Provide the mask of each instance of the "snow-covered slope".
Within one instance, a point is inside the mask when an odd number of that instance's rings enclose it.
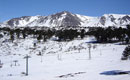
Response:
[[[27,27],[27,25],[33,21],[35,21],[39,19],[40,19],[41,16],[21,16],[23,17],[15,18],[14,18],[10,20],[3,22],[3,25],[0,26],[4,27],[6,26],[15,27],[15,26],[22,27]]]
[[[103,25],[108,26],[120,26],[118,27],[125,25],[130,24],[130,16],[129,15],[125,15],[113,14],[107,14],[103,15],[100,19],[100,23]]]
[[[82,25],[87,26],[91,26],[89,27],[94,26],[106,27],[111,26],[122,27],[127,25],[130,24],[130,16],[128,15],[114,14],[104,14],[103,16],[99,17],[94,17],[89,20],[91,21],[85,22],[86,23]]]
[[[49,27],[53,27],[64,26],[64,27],[68,26],[75,27],[79,26],[84,27],[95,27],[99,26],[103,27],[114,26],[118,27],[128,25],[126,24],[130,24],[130,15],[112,14],[104,14],[103,16],[99,17],[91,17],[77,14],[73,14],[73,13],[66,11],[62,11],[64,12],[61,12],[47,16],[25,16],[17,18],[11,19],[7,21],[3,22],[4,23],[0,25],[3,26],[7,26],[14,27],[16,26],[21,27],[25,27],[29,26],[30,27],[39,26],[43,27],[44,26]]]
[[[128,80],[130,79],[130,75],[129,74],[119,75],[114,74],[114,72],[121,71],[130,71],[129,65],[130,67],[129,61],[122,61],[120,60],[122,55],[122,53],[126,45],[103,44],[91,44],[91,59],[89,59],[89,51],[88,46],[89,46],[86,42],[88,41],[87,37],[82,40],[75,40],[68,42],[64,42],[48,41],[44,43],[38,43],[36,47],[33,46],[33,43],[34,39],[28,38],[27,39],[15,40],[14,43],[4,41],[5,38],[0,40],[0,59],[3,64],[2,68],[0,68],[0,80]],[[29,63],[28,69],[29,73],[28,77],[23,74],[26,72],[26,61],[24,58],[27,54],[32,57],[28,59]],[[43,53],[40,57],[39,52]],[[16,63],[15,65],[15,61],[17,61]]]
[[[53,27],[57,26],[55,27],[60,26],[79,26],[82,24],[79,22],[82,22],[76,15],[66,11],[62,11],[64,12],[57,13],[49,16],[43,17],[37,20],[38,21],[34,21],[31,23],[27,25],[30,26],[43,26]]]

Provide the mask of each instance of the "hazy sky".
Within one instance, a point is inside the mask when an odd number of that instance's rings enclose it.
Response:
[[[30,16],[41,15],[43,16],[48,15],[59,12],[64,11],[69,11],[73,13],[76,13],[89,16],[100,16],[104,14],[114,13],[117,14],[130,14],[130,0],[0,0],[0,22],[13,18],[23,16]]]

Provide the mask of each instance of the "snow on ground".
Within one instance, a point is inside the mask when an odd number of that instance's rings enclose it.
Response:
[[[88,47],[89,47],[88,43],[86,43],[88,39],[84,38],[86,39],[80,40],[76,40],[68,42],[64,42],[48,41],[44,43],[43,42],[36,44],[36,47],[33,46],[33,43],[34,39],[30,39],[22,40],[24,39],[14,41],[14,43],[8,42],[0,43],[0,59],[3,64],[3,66],[0,70],[0,80],[128,80],[130,79],[130,75],[129,74],[121,75],[106,75],[100,74],[106,71],[119,70],[126,71],[130,71],[130,67],[129,60],[127,61],[122,61],[120,60],[123,51],[126,46],[124,45],[104,44],[91,44],[91,59],[89,59],[89,51]],[[23,72],[26,72],[26,61],[24,58],[27,54],[32,57],[30,58],[29,59],[29,75],[27,76],[24,75]],[[43,56],[38,55],[39,53],[40,51],[42,55]],[[16,66],[15,67],[15,62],[13,62],[17,60]]]

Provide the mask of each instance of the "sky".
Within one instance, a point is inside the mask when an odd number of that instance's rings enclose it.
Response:
[[[0,22],[6,21],[7,20],[13,18],[24,16],[33,16],[40,15],[45,16],[53,14],[59,12],[63,11],[67,11],[78,14],[89,16],[102,16],[104,14],[108,14],[112,13],[117,14],[130,14],[130,0],[0,0]]]

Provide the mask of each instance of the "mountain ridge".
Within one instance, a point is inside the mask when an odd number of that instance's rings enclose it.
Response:
[[[123,26],[130,24],[130,15],[126,14],[127,15],[123,14],[104,14],[103,16],[97,17],[93,17],[77,14],[72,13],[67,11],[61,11],[63,12],[59,12],[48,16],[39,16],[41,15],[35,16],[24,16],[11,19],[0,24],[1,27],[6,27],[4,26],[11,27],[27,27],[25,26],[32,27],[36,26],[43,27],[43,26],[50,27],[60,27],[58,26],[69,27],[67,26],[76,27],[78,26],[83,27],[103,27],[114,26],[118,27]]]

